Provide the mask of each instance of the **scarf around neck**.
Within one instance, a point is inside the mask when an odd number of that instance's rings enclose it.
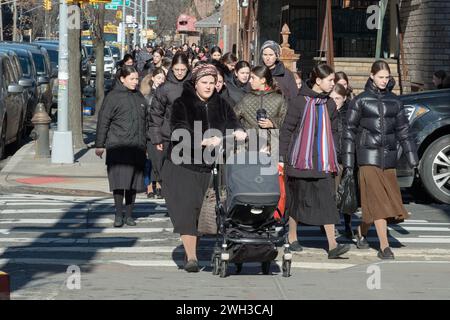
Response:
[[[302,118],[298,138],[297,136],[291,156],[291,166],[300,170],[310,170],[314,169],[313,160],[314,144],[316,125],[316,112],[318,112],[318,130],[317,143],[318,157],[317,170],[327,173],[332,172],[338,172],[339,165],[338,164],[331,127],[331,124],[326,105],[327,99],[305,97],[306,103]]]

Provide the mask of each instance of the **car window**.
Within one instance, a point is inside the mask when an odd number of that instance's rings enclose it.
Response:
[[[48,52],[51,63],[55,63],[53,64],[58,65],[58,51],[54,50],[47,50],[47,52]]]
[[[12,82],[13,84],[13,72],[10,63],[9,64],[8,59],[5,58],[2,62],[3,71],[5,78],[5,83],[6,89]]]
[[[29,77],[31,76],[31,68],[30,61],[25,57],[21,56],[20,55],[19,60],[23,73],[24,76]]]
[[[37,73],[40,74],[45,74],[46,72],[45,62],[44,57],[42,54],[33,53],[33,59],[35,63]]]
[[[109,47],[105,47],[104,50],[104,56],[107,57],[112,57],[112,55],[111,51]]]
[[[86,47],[87,54],[88,56],[92,56],[93,54],[93,47],[91,46],[86,46],[85,49]]]

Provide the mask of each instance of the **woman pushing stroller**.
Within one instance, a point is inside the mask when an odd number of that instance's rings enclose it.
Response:
[[[174,233],[179,233],[186,253],[184,269],[188,272],[199,272],[199,266],[196,253],[197,239],[198,234],[197,230],[198,218],[205,194],[209,185],[211,175],[212,163],[208,163],[205,159],[193,159],[197,153],[203,154],[204,148],[220,146],[223,138],[215,136],[204,139],[197,145],[194,136],[194,122],[201,122],[202,136],[209,129],[218,129],[225,137],[225,131],[230,128],[235,130],[233,134],[237,140],[245,140],[247,135],[243,130],[232,109],[227,102],[216,93],[215,86],[217,79],[217,69],[211,64],[197,66],[192,72],[192,80],[185,83],[182,95],[174,103],[170,123],[172,133],[178,129],[184,130],[190,133],[191,142],[181,141],[172,141],[168,151],[169,159],[165,161],[162,171],[163,191],[171,220],[174,226]],[[185,157],[172,151],[181,142],[190,149],[190,157]],[[182,157],[181,161],[177,161],[176,157]]]

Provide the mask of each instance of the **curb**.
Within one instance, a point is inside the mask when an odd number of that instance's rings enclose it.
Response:
[[[34,143],[33,140],[20,148],[11,158],[7,164],[0,173],[0,193],[14,193],[37,194],[60,195],[79,196],[106,197],[111,197],[111,193],[106,193],[101,191],[91,190],[68,189],[62,188],[38,187],[19,185],[8,181],[8,177],[9,175],[23,159],[24,155],[30,153]]]

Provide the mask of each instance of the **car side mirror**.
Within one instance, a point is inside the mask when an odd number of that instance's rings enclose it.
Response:
[[[37,82],[38,80],[38,84],[40,85],[45,84],[49,84],[50,82],[49,78],[45,76],[39,76]]]
[[[33,85],[33,81],[30,79],[20,79],[18,84],[23,87],[26,88],[32,87]]]
[[[8,87],[8,93],[23,93],[24,89],[21,85],[15,84],[10,84]]]

